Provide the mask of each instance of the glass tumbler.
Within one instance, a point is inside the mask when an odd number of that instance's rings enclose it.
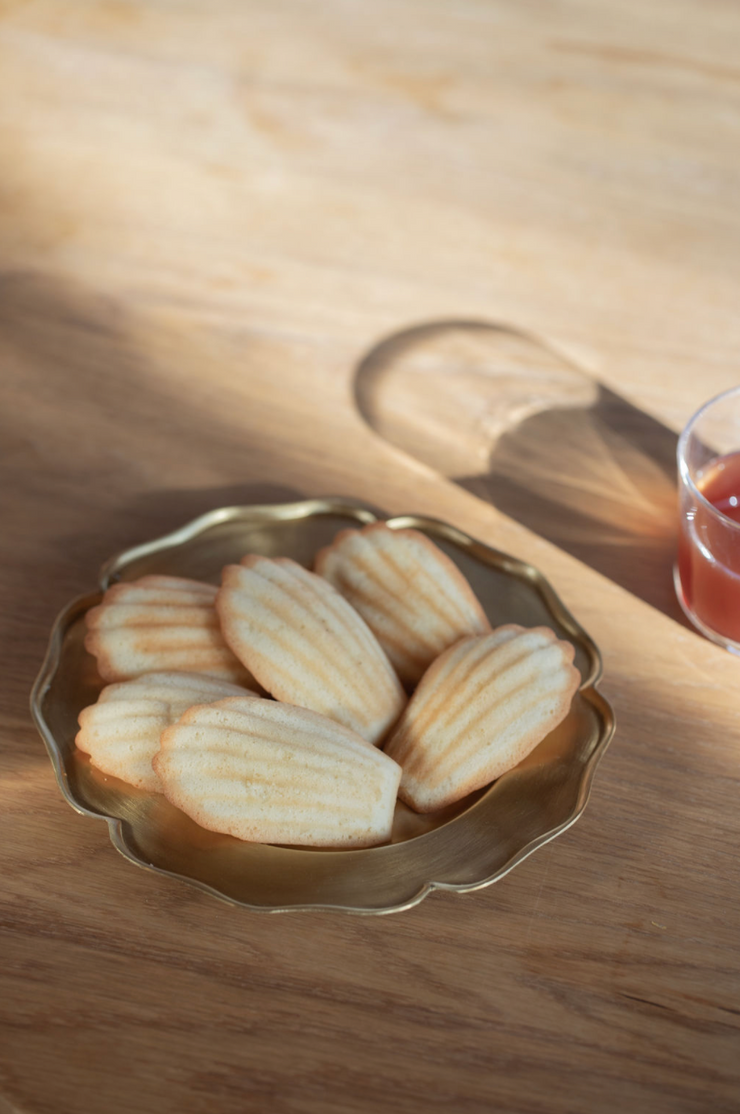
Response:
[[[678,599],[687,616],[701,633],[732,652],[740,655],[740,390],[739,386],[707,402],[691,419],[680,437],[677,448],[680,508],[679,548],[674,580]]]

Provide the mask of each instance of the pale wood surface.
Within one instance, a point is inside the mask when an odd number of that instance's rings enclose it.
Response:
[[[650,3],[356,2],[302,3],[29,2],[0,3],[0,375],[3,381],[1,803],[0,1109],[38,1114],[406,1111],[731,1112],[740,1104],[740,924],[737,864],[740,664],[640,599],[386,442],[363,424],[351,401],[356,364],[381,338],[415,323],[462,317],[505,321],[556,342],[600,382],[675,433],[703,399],[738,382],[740,12],[721,0]],[[62,801],[26,703],[57,608],[90,585],[100,561],[121,547],[155,536],[212,506],[327,493],[356,495],[391,511],[429,512],[539,565],[601,646],[619,728],[581,822],[492,888],[463,897],[438,893],[407,914],[366,919],[327,915],[258,916],[230,909],[187,887],[137,871],[109,846],[104,826],[78,816]]]

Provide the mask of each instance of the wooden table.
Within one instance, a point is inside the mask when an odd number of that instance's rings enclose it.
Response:
[[[502,321],[544,337],[671,439],[702,400],[738,382],[740,14],[722,1],[514,5],[495,0],[278,3],[9,0],[0,6],[0,374],[3,383],[2,652],[0,1111],[39,1114],[411,1111],[622,1112],[730,1112],[740,1107],[740,922],[738,893],[740,664],[683,626],[641,586],[640,561],[625,547],[633,592],[585,560],[385,441],[363,421],[352,399],[357,366],[372,346],[408,326],[459,318]],[[437,893],[409,912],[377,919],[325,914],[262,916],[226,907],[192,888],[134,869],[109,846],[105,826],[76,815],[62,800],[26,705],[56,610],[92,584],[100,561],[120,548],[160,534],[210,507],[332,493],[437,516],[540,566],[601,647],[619,727],[581,822],[490,889],[464,896]]]

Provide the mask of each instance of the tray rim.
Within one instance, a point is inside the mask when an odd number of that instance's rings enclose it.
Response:
[[[293,912],[340,912],[358,915],[385,915],[413,908],[434,891],[464,893],[486,888],[502,878],[534,852],[569,829],[583,813],[590,797],[595,772],[615,733],[616,719],[611,703],[595,688],[603,673],[602,657],[597,645],[578,622],[539,569],[529,563],[486,544],[441,519],[416,514],[384,515],[365,502],[339,497],[326,497],[276,504],[232,505],[207,511],[174,530],[149,541],[122,550],[104,562],[99,573],[97,591],[73,598],[57,615],[52,626],[45,656],[30,695],[30,713],[45,745],[62,796],[78,814],[106,822],[111,843],[125,859],[144,870],[181,881],[231,906],[265,914]],[[145,861],[129,845],[125,832],[132,827],[128,821],[87,807],[77,799],[68,781],[60,747],[43,714],[43,699],[60,664],[65,634],[80,612],[94,605],[106,589],[117,580],[120,571],[135,561],[195,539],[213,527],[240,519],[291,520],[334,514],[351,516],[364,525],[383,520],[394,529],[421,525],[448,538],[475,556],[478,550],[495,557],[502,570],[530,582],[565,629],[575,633],[590,653],[591,669],[579,688],[581,696],[599,712],[605,727],[583,766],[575,804],[567,817],[559,824],[531,840],[489,876],[473,882],[451,883],[429,879],[405,900],[381,907],[365,907],[323,902],[270,906],[254,904],[232,897],[204,881]],[[383,848],[367,848],[366,855]],[[421,839],[430,833],[424,833],[414,838]]]

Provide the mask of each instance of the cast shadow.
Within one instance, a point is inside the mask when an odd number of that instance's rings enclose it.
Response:
[[[26,722],[28,694],[43,659],[53,618],[70,599],[93,590],[101,564],[120,550],[159,537],[217,506],[293,501],[305,495],[279,481],[283,465],[268,436],[250,428],[243,410],[207,407],[207,391],[221,389],[204,365],[198,399],[192,398],[193,368],[182,372],[186,344],[174,329],[171,336],[150,322],[143,325],[116,302],[78,285],[33,272],[0,272],[0,367],[8,403],[0,416],[0,513],[4,528],[0,533],[0,627],[5,648],[2,710],[16,722]]]
[[[355,404],[366,422],[386,440],[426,464],[679,622],[687,624],[673,592],[672,571],[677,539],[676,434],[532,336],[487,322],[450,320],[414,326],[383,339],[358,363],[355,379]]]

